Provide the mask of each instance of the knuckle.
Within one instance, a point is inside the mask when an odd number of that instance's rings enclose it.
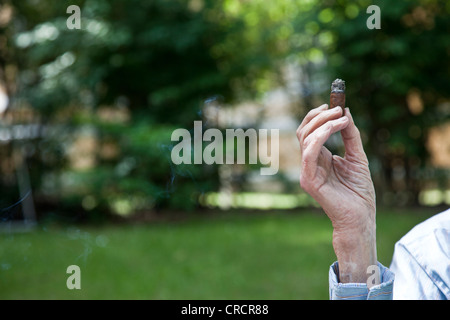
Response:
[[[302,131],[299,127],[296,132],[297,137],[300,142],[301,140],[300,141]]]
[[[298,140],[303,147],[304,149],[303,143],[304,145],[305,135],[305,130],[303,127],[297,134],[297,136]]]
[[[305,191],[309,191],[310,187],[309,181],[304,174],[301,174],[300,177],[300,184],[301,188],[305,190]]]
[[[334,123],[332,122],[328,122],[325,128],[325,132],[327,133],[333,129],[334,127]]]
[[[306,149],[313,141],[313,139],[314,137],[310,135],[311,136],[306,137],[303,142],[303,149]]]
[[[324,128],[323,132],[321,132],[321,136],[322,138],[328,135],[332,132],[334,128],[334,124],[332,122],[328,122]]]

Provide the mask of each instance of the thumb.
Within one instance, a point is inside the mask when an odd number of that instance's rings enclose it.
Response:
[[[341,130],[341,134],[345,148],[346,158],[350,157],[355,158],[359,160],[367,162],[367,158],[363,148],[360,132],[356,126],[353,119],[351,114],[349,108],[345,108],[344,115],[348,117],[350,121],[348,125],[345,129]]]

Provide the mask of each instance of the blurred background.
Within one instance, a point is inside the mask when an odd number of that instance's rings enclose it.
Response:
[[[64,1],[60,0],[2,0],[0,10],[0,299],[64,298],[127,299],[328,299],[328,266],[336,259],[331,245],[332,226],[313,199],[298,187],[300,156],[295,130],[309,110],[329,101],[330,84],[336,77],[347,81],[346,102],[362,135],[377,193],[379,261],[389,266],[395,242],[416,224],[450,205],[450,2],[434,0],[389,1],[309,0],[109,0]],[[173,165],[171,133],[179,127],[193,132],[194,121],[202,121],[204,129],[279,129],[279,172],[272,176],[260,175],[260,165]],[[66,268],[73,264],[81,266],[82,290],[68,290]],[[381,30],[367,28],[368,6],[377,4],[381,11]],[[71,5],[79,5],[81,29],[68,29],[66,9]],[[326,146],[335,153],[343,154],[339,133],[331,137]],[[269,144],[270,137],[258,140],[260,149]]]

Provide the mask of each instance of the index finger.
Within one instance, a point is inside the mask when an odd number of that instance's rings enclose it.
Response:
[[[324,104],[316,108],[310,110],[305,117],[300,125],[297,130],[297,133],[315,117],[321,112],[327,110],[328,108],[328,104]]]

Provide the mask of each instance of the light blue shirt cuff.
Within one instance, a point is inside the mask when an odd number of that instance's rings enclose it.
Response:
[[[394,274],[387,268],[378,262],[378,266],[380,270],[380,284],[372,286],[369,290],[366,283],[339,283],[338,276],[339,272],[337,261],[330,266],[329,275],[329,295],[331,300],[392,300],[393,294]]]

